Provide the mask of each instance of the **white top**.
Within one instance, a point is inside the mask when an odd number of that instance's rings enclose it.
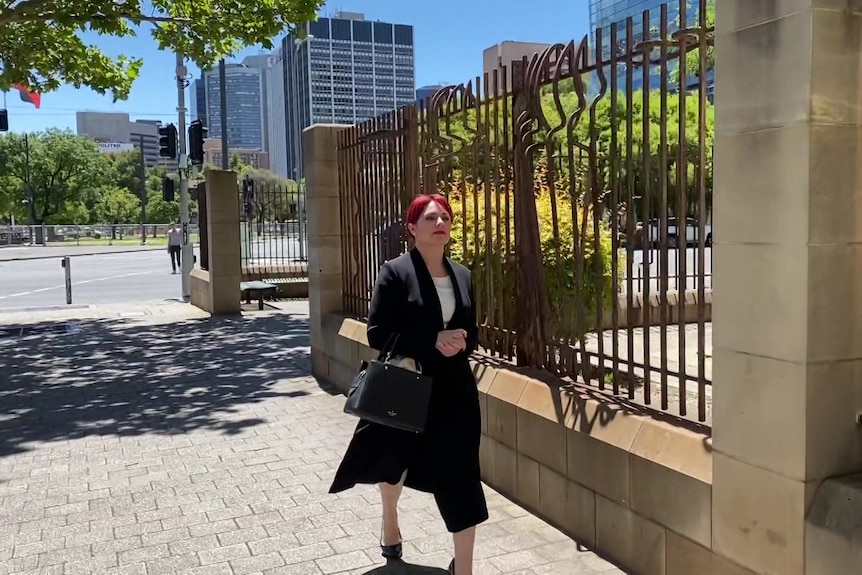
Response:
[[[454,314],[456,308],[456,304],[454,288],[450,276],[444,277],[436,277],[432,278],[440,301],[442,314],[444,323],[447,327]]]
[[[182,246],[182,231],[178,228],[176,229],[169,229],[168,233],[169,243],[170,246]]]

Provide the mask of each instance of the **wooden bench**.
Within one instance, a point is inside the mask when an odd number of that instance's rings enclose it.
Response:
[[[253,295],[257,297],[259,310],[264,310],[264,296],[269,293],[274,292],[277,288],[277,286],[263,281],[249,281],[240,283],[241,294],[245,297],[246,303],[250,304]]]

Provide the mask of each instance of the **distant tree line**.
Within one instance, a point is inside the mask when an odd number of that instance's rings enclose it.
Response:
[[[163,166],[142,169],[139,149],[130,150],[115,155],[102,153],[93,139],[70,132],[53,129],[44,132],[28,134],[26,143],[24,135],[11,133],[0,135],[0,224],[15,222],[29,224],[31,212],[34,224],[67,225],[167,223],[179,220],[179,192],[171,202],[163,199],[163,181],[166,176],[177,178]],[[286,186],[297,185],[266,170],[256,170],[244,164],[238,155],[232,154],[229,165],[242,176],[248,174],[256,180]],[[193,215],[197,210],[197,201],[191,200],[190,208]],[[144,210],[147,218],[141,222]],[[211,166],[204,166],[204,173]]]

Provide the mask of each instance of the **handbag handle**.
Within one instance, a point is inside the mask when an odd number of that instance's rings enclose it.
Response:
[[[394,349],[401,334],[397,332],[393,332],[389,337],[380,352],[378,357],[378,361],[386,361],[391,360],[392,352]]]
[[[387,340],[387,341],[380,353],[377,360],[378,362],[389,363],[393,358],[393,351],[401,334],[397,332],[393,332]],[[415,363],[418,373],[422,373],[422,367],[418,359],[412,358]]]

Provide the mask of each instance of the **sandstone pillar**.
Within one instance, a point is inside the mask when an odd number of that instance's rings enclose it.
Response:
[[[713,551],[761,575],[829,575],[809,563],[815,552],[806,552],[806,516],[819,486],[827,478],[862,470],[862,438],[854,417],[862,405],[862,172],[860,114],[862,7],[858,2],[829,2],[822,0],[723,0],[717,2],[715,194],[714,400]]]

